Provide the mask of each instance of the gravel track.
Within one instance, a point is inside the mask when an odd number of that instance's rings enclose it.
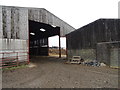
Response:
[[[72,64],[65,64],[65,60],[64,58],[50,57],[35,57],[31,59],[31,64],[35,65],[35,67],[28,67],[19,69],[11,70],[7,70],[3,71],[2,76],[2,87],[5,88],[118,88],[118,70],[107,67],[97,67],[87,66]]]

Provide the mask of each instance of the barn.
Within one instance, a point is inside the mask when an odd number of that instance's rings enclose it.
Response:
[[[72,58],[72,56],[81,56],[81,58],[82,58],[89,61],[90,60],[96,60],[100,62],[102,62],[108,65],[109,66],[114,67],[118,67],[120,62],[120,19],[99,19],[82,27],[66,35],[67,41],[67,55],[68,59]]]
[[[48,54],[48,46],[49,48],[48,42],[48,38],[52,36],[58,35],[59,37],[59,57],[61,57],[60,46],[60,37],[63,37],[70,32],[75,30],[75,28],[74,28],[56,16],[45,9],[43,8],[37,8],[23,7],[5,6],[0,6],[0,61],[3,65],[4,62],[12,61],[10,62],[20,62],[25,61],[29,63],[29,55],[34,55],[47,56]]]

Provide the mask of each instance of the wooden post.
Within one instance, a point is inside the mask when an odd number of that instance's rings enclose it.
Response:
[[[16,52],[17,54],[17,58],[16,56],[17,62],[17,67],[19,64],[18,58],[19,60],[18,56],[18,52]]]
[[[61,58],[61,44],[60,37],[60,33],[59,35],[59,58]]]
[[[57,33],[59,37],[59,58],[61,58],[61,47],[60,34],[60,27],[56,27]]]

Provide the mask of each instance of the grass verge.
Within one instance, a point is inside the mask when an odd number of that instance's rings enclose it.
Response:
[[[2,68],[2,71],[9,70],[13,70],[17,69],[24,68],[28,67],[28,65],[21,65],[19,66],[10,67],[6,68]]]

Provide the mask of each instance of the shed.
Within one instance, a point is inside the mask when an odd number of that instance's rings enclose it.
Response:
[[[103,62],[108,65],[111,66],[118,67],[118,63],[120,63],[120,19],[99,19],[82,27],[66,35],[67,43],[67,55],[68,59],[75,55],[80,56],[84,59],[87,60],[98,60],[99,62]]]
[[[54,36],[55,35],[59,35],[59,51],[60,49],[60,37],[62,37],[74,30],[76,29],[74,28],[56,16],[45,9],[43,8],[36,8],[24,7],[6,6],[0,6],[0,57],[1,61],[4,59],[9,59],[10,57],[14,58],[12,57],[18,58],[16,59],[20,61],[24,60],[25,62],[25,60],[29,61],[29,54],[34,55],[48,55],[48,46],[49,48],[48,41],[48,37]]]

